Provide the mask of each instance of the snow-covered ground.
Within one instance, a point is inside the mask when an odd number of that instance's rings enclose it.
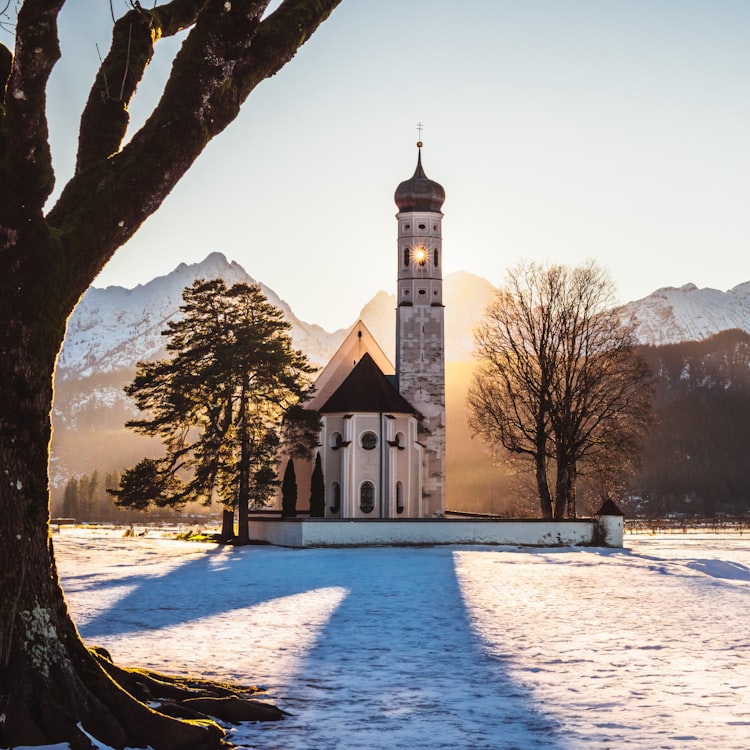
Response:
[[[626,550],[449,547],[295,550],[266,547],[226,548],[146,536],[123,538],[122,531],[64,529],[55,536],[55,548],[69,606],[86,642],[107,647],[117,662],[175,673],[187,672],[267,686],[269,698],[292,715],[280,723],[232,728],[232,740],[239,745],[264,749],[553,750],[657,749],[742,750],[750,747],[750,537],[737,535],[690,534],[626,536]]]

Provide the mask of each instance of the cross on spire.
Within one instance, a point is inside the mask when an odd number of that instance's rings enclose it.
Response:
[[[423,125],[420,120],[416,125],[418,132],[418,140],[417,145],[421,150],[422,144],[421,134],[423,129]]]

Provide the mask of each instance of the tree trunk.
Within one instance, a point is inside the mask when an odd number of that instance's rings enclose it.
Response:
[[[577,470],[575,461],[570,461],[567,468],[566,504],[567,517],[574,520],[577,516],[576,499]]]
[[[563,450],[558,447],[556,458],[556,478],[555,487],[554,516],[555,520],[564,519],[567,505],[568,479],[568,462],[567,455]]]
[[[542,517],[547,519],[552,518],[553,513],[552,504],[552,499],[547,476],[546,457],[542,452],[542,455],[537,455],[535,459],[536,469],[536,480],[541,509]]]
[[[221,538],[225,543],[233,540],[235,536],[234,525],[234,509],[224,507],[222,513],[222,523]]]
[[[56,274],[38,275],[39,259],[53,257],[51,239],[45,244],[37,237],[18,237],[14,247],[5,250],[5,262],[15,273],[0,280],[0,404],[0,461],[3,469],[0,478],[0,590],[3,594],[0,620],[0,747],[70,742],[74,750],[91,747],[82,729],[113,748],[150,746],[157,750],[220,748],[223,732],[186,724],[157,713],[131,697],[106,675],[82,642],[70,618],[58,579],[49,527],[48,448],[51,437],[52,380],[56,356],[64,334],[67,315],[74,303],[55,288]]]
[[[225,747],[222,730],[214,723],[188,724],[153,711],[120,687],[85,648],[69,616],[57,575],[49,529],[48,453],[51,436],[52,379],[67,320],[76,302],[110,257],[159,206],[209,141],[231,122],[254,87],[280,70],[340,0],[304,0],[285,2],[261,21],[265,3],[216,3],[167,2],[145,11],[137,2],[114,26],[112,50],[106,57],[82,115],[76,171],[45,218],[42,214],[54,185],[46,115],[47,87],[60,52],[56,20],[65,0],[16,3],[15,56],[0,42],[0,479],[0,747],[68,743],[75,750],[91,750],[86,732],[113,748],[151,747],[155,750],[196,750]],[[142,128],[123,145],[128,126],[128,107],[158,40],[191,26],[159,103]],[[117,100],[106,89],[116,70],[122,83]]]
[[[240,504],[238,508],[238,523],[237,544],[242,545],[249,544],[249,510],[248,503],[246,502]]]
[[[239,462],[239,482],[237,499],[238,519],[238,525],[237,544],[249,544],[249,474],[251,466],[248,409],[249,376],[245,373],[242,383],[239,406],[240,455]]]

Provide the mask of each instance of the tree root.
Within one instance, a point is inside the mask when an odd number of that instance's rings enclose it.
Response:
[[[277,721],[283,719],[285,712],[270,704],[248,698],[263,691],[254,686],[239,686],[199,679],[170,676],[148,670],[123,668],[114,664],[106,650],[92,647],[91,652],[108,675],[136,699],[150,705],[157,711],[172,717],[194,721],[216,720],[231,723],[254,721]]]

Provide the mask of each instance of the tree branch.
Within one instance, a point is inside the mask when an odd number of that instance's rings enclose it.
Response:
[[[2,131],[0,139],[0,210],[3,216],[11,217],[20,206],[25,206],[25,212],[40,212],[54,185],[46,112],[46,86],[52,70],[60,55],[57,27],[57,18],[65,0],[25,0],[18,13],[16,28],[15,53],[4,93],[4,106]],[[7,56],[3,55],[6,59],[3,64],[7,68]]]
[[[253,89],[262,81],[278,72],[296,53],[318,27],[333,11],[341,0],[285,0],[278,9],[262,22],[248,56],[238,64],[235,74],[235,84],[238,88],[240,101],[244,102]]]
[[[114,23],[111,48],[99,69],[81,118],[76,173],[112,156],[120,150],[129,122],[128,108],[146,69],[153,58],[154,46],[160,38],[173,35],[194,23],[206,0],[173,0],[173,2],[146,11],[139,4]]]
[[[78,246],[77,274],[94,277],[118,246],[123,245],[158,207],[208,143],[236,117],[240,106],[258,82],[278,71],[337,6],[341,0],[288,0],[274,13],[260,23],[259,17],[268,2],[245,4],[223,0],[206,0],[174,63],[165,92],[150,118],[119,154],[104,155],[115,146],[116,126],[108,137],[90,150],[91,143],[82,141],[80,170],[66,187],[47,219]],[[190,4],[187,0],[177,1],[164,8]]]

